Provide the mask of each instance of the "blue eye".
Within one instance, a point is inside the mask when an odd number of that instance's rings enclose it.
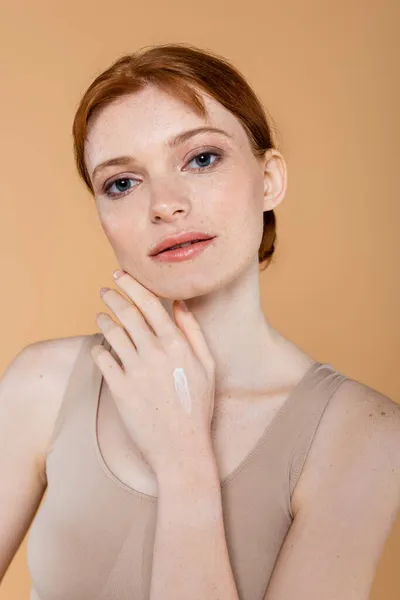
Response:
[[[107,197],[116,198],[125,195],[136,186],[134,185],[129,185],[129,182],[136,182],[139,180],[127,177],[120,177],[113,180],[103,188],[103,192]],[[198,154],[191,159],[187,164],[197,161],[200,162],[201,166],[193,169],[191,169],[198,172],[207,170],[217,164],[222,158],[222,153],[205,151]],[[117,192],[111,192],[110,190],[114,185],[117,186]],[[209,163],[210,157],[215,157],[214,162]]]
[[[137,181],[133,179],[127,177],[123,177],[115,180],[106,186],[104,189],[105,194],[112,197],[117,196],[126,192],[133,186],[127,188],[126,183],[130,181]],[[122,187],[123,188],[116,192],[118,193],[110,193],[110,190],[113,185],[117,185]]]
[[[192,159],[190,160],[188,164],[192,163],[194,161],[198,161],[200,158],[201,167],[200,167],[194,170],[204,170],[217,163],[221,159],[221,155],[219,153],[213,152],[201,152],[201,153],[197,155]],[[215,159],[213,163],[209,164],[205,164],[203,163],[208,163],[208,158],[206,157],[210,157],[213,156],[217,158]]]

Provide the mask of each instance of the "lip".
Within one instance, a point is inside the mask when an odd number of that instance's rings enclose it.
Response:
[[[176,245],[181,244],[195,240],[211,240],[216,236],[202,232],[197,231],[193,232],[185,231],[187,232],[182,232],[173,236],[169,236],[165,238],[149,251],[149,256],[153,256],[157,255],[164,250],[172,246]]]
[[[209,246],[214,242],[215,238],[200,241],[186,247],[180,248],[173,250],[167,250],[156,255],[152,256],[153,259],[161,262],[179,262],[183,261],[188,260],[195,257],[202,252]]]

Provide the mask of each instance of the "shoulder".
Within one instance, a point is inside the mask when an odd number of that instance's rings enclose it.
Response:
[[[318,427],[300,478],[295,489],[296,495],[293,521],[278,557],[265,599],[270,600],[299,597],[299,589],[301,598],[323,598],[331,600],[350,597],[359,600],[366,600],[369,595],[376,569],[387,539],[393,527],[400,508],[400,406],[385,395],[370,387],[353,380],[345,379],[332,395]]]
[[[32,438],[32,444],[36,450],[38,469],[42,473],[45,467],[43,462],[54,427],[62,402],[68,381],[82,346],[93,334],[60,338],[40,340],[27,345],[18,353],[1,378],[1,388],[6,397],[10,399],[10,410],[19,414],[23,414],[25,418],[21,422],[21,428],[26,424],[27,431],[21,433]]]
[[[32,343],[24,347],[17,356],[14,362],[20,376],[29,378],[29,386],[32,394],[40,391],[40,397],[44,392],[48,392],[53,397],[59,396],[63,391],[79,353],[84,343],[92,335],[81,335],[69,337],[40,340]]]
[[[32,344],[26,348],[26,365],[29,370],[30,383],[32,391],[32,399],[36,401],[38,421],[42,425],[44,434],[44,442],[50,438],[64,395],[65,390],[79,354],[83,346],[93,335],[89,334],[69,337],[41,340]]]
[[[367,385],[353,379],[348,378],[337,388],[328,404],[317,430],[301,475],[292,497],[292,509],[294,515],[302,507],[310,504],[313,498],[318,498],[316,491],[324,486],[334,492],[336,485],[350,477],[355,477],[355,485],[361,489],[368,482],[377,486],[381,484],[394,486],[393,493],[400,493],[400,405],[384,394]]]

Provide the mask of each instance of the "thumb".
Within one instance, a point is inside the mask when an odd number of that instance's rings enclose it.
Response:
[[[187,306],[181,299],[173,302],[173,311],[174,309],[176,323],[179,328],[184,334],[188,340],[193,350],[200,361],[207,369],[213,370],[215,364],[214,359],[210,351],[204,335],[198,322],[195,318],[192,312],[188,310]]]

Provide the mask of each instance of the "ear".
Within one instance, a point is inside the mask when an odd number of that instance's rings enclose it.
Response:
[[[287,184],[287,168],[286,163],[281,153],[277,150],[273,148],[266,151],[264,159],[264,211],[272,210],[282,201],[286,192]]]

